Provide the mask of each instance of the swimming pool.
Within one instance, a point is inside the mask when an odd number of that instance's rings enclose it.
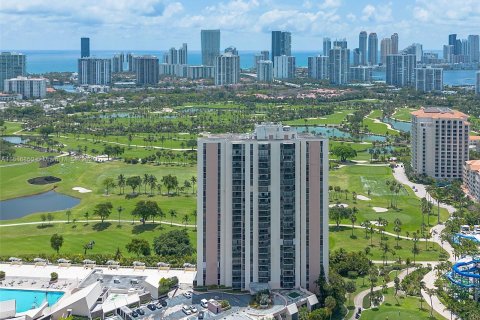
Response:
[[[33,306],[38,307],[46,300],[48,301],[48,305],[51,306],[55,304],[64,294],[64,292],[58,291],[51,291],[29,290],[7,289],[0,289],[0,301],[12,300],[16,300],[16,313],[24,312],[30,310]]]

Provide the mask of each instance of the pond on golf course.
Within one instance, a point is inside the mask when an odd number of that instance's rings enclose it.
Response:
[[[79,204],[80,203],[80,199],[56,192],[52,190],[47,192],[23,197],[0,201],[0,220],[6,220],[17,219],[33,213],[44,212],[51,212],[69,209]]]

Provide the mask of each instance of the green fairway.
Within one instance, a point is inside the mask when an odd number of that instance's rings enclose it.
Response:
[[[412,112],[418,109],[412,108],[400,108],[396,110],[392,117],[395,119],[403,121],[411,121],[411,112]]]
[[[152,224],[148,223],[144,226],[137,222],[134,226],[130,223],[122,222],[119,228],[118,222],[106,222],[102,224],[99,222],[90,222],[89,224],[83,223],[56,223],[49,226],[45,225],[29,225],[6,227],[1,227],[2,241],[0,241],[0,249],[1,255],[7,256],[12,255],[39,254],[39,253],[54,254],[54,250],[50,246],[50,238],[52,234],[57,233],[64,237],[64,242],[59,254],[71,255],[74,254],[84,254],[83,245],[93,240],[95,243],[94,249],[87,252],[90,254],[114,254],[119,247],[125,257],[131,255],[126,251],[125,246],[132,238],[140,238],[148,240],[152,246],[153,238],[172,229],[169,225]],[[187,228],[193,246],[196,247],[196,233],[193,228]]]
[[[196,206],[196,198],[191,189],[186,190],[178,196],[168,196],[166,188],[162,187],[162,196],[156,191],[150,196],[150,190],[147,186],[147,194],[144,194],[145,189],[143,184],[137,192],[141,192],[136,198],[126,199],[125,195],[118,194],[118,187],[107,196],[102,185],[104,178],[111,177],[116,181],[118,175],[122,174],[126,177],[137,175],[152,174],[160,181],[163,175],[171,174],[177,177],[180,186],[183,186],[184,180],[190,180],[192,176],[196,175],[196,168],[191,166],[183,167],[143,165],[129,165],[122,162],[94,163],[94,162],[74,161],[66,157],[61,163],[45,168],[39,168],[38,163],[31,163],[23,165],[8,167],[0,167],[0,196],[1,200],[43,192],[52,189],[53,185],[31,185],[26,181],[31,178],[50,175],[61,178],[61,182],[55,183],[56,191],[82,199],[80,204],[71,209],[72,214],[71,218],[84,219],[84,213],[88,211],[91,218],[94,218],[93,211],[96,204],[107,201],[112,202],[114,207],[112,217],[117,218],[117,208],[121,206],[124,210],[120,216],[124,219],[131,220],[131,212],[136,202],[140,200],[155,200],[166,214],[165,220],[170,221],[169,210],[174,208],[177,212],[177,216],[172,220],[180,223],[185,214],[191,215]],[[40,213],[35,213],[14,221],[17,222],[40,221]],[[55,220],[63,220],[67,219],[66,211],[54,212]],[[81,193],[71,189],[74,187],[82,187],[93,191],[89,193]],[[125,193],[131,193],[131,188],[125,186]],[[13,222],[3,220],[3,224]],[[194,218],[190,217],[190,223]]]
[[[22,130],[22,123],[18,122],[11,122],[7,121],[4,123],[4,127],[7,128],[3,131],[3,135],[11,135],[18,131]]]
[[[343,190],[348,190],[348,193],[336,193],[330,192],[330,203],[334,204],[338,202],[347,204],[351,207],[355,207],[359,210],[357,214],[357,225],[366,220],[371,221],[375,221],[380,217],[389,221],[386,227],[386,231],[393,232],[395,218],[400,219],[402,223],[401,230],[401,235],[406,235],[407,230],[410,234],[421,229],[422,219],[422,215],[420,209],[421,205],[421,201],[416,197],[411,189],[407,187],[400,191],[397,198],[398,205],[398,209],[389,208],[391,200],[393,196],[385,182],[393,179],[392,169],[385,166],[349,165],[330,172],[330,177],[329,181],[331,186],[338,186]],[[359,200],[353,201],[352,196],[353,191],[360,195],[370,198],[372,200]],[[440,209],[440,221],[445,221],[448,217],[448,212],[444,209]],[[437,215],[430,215],[430,226],[436,225]],[[372,207],[384,208],[389,210],[386,212],[376,213]],[[351,223],[346,218],[342,223]]]
[[[369,259],[378,261],[383,260],[383,253],[380,246],[380,234],[376,232],[373,235],[373,239],[370,239],[371,235],[369,232],[366,238],[365,235],[365,229],[354,229],[354,238],[350,238],[352,233],[350,227],[340,227],[338,228],[330,226],[329,240],[330,242],[329,246],[332,251],[343,248],[347,251],[355,252],[362,251],[364,252],[366,247],[370,247]],[[414,241],[402,239],[398,241],[399,248],[395,248],[397,243],[396,237],[386,235],[386,239],[382,242],[386,242],[392,251],[387,253],[386,260],[395,260],[400,257],[404,262],[409,257],[413,262],[413,255],[412,250]],[[426,250],[424,242],[418,242],[417,246],[421,252],[416,255],[416,261],[438,261],[440,252],[446,253],[439,245],[433,242],[428,242]]]
[[[345,110],[337,111],[334,113],[323,117],[315,118],[299,119],[290,121],[286,121],[285,124],[292,125],[300,126],[311,125],[338,125],[342,123],[345,119],[348,114],[352,114],[355,110],[351,109],[347,109]]]
[[[398,303],[394,296],[394,288],[389,288],[387,294],[384,294],[385,300],[380,306],[372,309],[363,311],[360,319],[371,320],[410,320],[445,319],[434,311],[433,314],[433,318],[430,318],[430,308],[424,300],[423,305],[423,309],[420,309],[420,298],[408,296],[404,297],[398,297]]]

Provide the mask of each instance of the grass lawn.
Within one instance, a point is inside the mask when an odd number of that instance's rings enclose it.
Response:
[[[330,204],[338,202],[347,204],[351,207],[355,206],[359,211],[357,214],[357,225],[366,220],[371,221],[376,221],[380,217],[389,221],[385,231],[393,232],[395,218],[399,218],[402,223],[402,227],[401,235],[406,235],[407,230],[410,234],[421,229],[422,217],[420,209],[421,205],[420,199],[416,197],[411,189],[406,188],[399,193],[397,201],[399,209],[393,209],[389,208],[390,202],[392,195],[388,189],[385,181],[394,179],[390,167],[377,167],[358,165],[349,165],[338,169],[331,171],[329,180],[331,186],[339,186],[343,190],[348,189],[347,198],[345,200],[345,193],[338,194],[336,198],[331,192]],[[352,191],[356,192],[371,199],[370,201],[365,201],[357,199],[354,203],[352,197]],[[440,209],[440,220],[444,221],[449,217],[448,212],[444,209]],[[387,208],[388,212],[378,213],[373,210],[373,207]],[[432,226],[436,224],[437,219],[436,215],[430,215],[430,225]],[[350,221],[345,219],[342,223],[350,224]]]
[[[352,113],[356,110],[351,109],[347,109],[345,110],[337,111],[333,114],[318,118],[308,118],[306,124],[304,119],[298,119],[290,121],[287,121],[284,123],[288,125],[305,126],[305,124],[310,125],[321,125],[334,124],[338,125],[342,123],[345,119],[347,115]]]
[[[383,135],[387,135],[394,136],[399,135],[399,132],[388,128],[387,124],[380,122],[375,122],[374,117],[370,115],[370,118],[364,118],[363,121],[363,126],[367,126],[370,132],[374,134]]]
[[[370,239],[370,233],[368,233],[368,238],[365,238],[365,229],[354,229],[354,238],[350,238],[352,233],[350,227],[344,227],[340,226],[338,229],[331,226],[329,236],[329,246],[331,251],[338,250],[342,248],[350,252],[364,251],[365,247],[370,247],[369,259],[374,260],[383,260],[383,253],[380,248],[380,233],[373,233],[373,239]],[[409,257],[413,262],[413,257],[412,250],[414,241],[402,239],[399,240],[399,248],[395,248],[397,243],[395,237],[387,235],[385,240],[389,245],[391,250],[395,251],[395,256],[391,252],[387,254],[386,259],[389,260],[397,260],[400,256],[404,262]],[[426,250],[424,242],[418,242],[418,248],[420,249],[420,253],[416,255],[416,261],[438,261],[440,252],[446,253],[439,245],[433,242],[428,242]]]
[[[103,163],[75,161],[65,157],[65,161],[47,168],[39,168],[38,163],[31,163],[23,165],[8,167],[0,167],[0,200],[49,191],[54,185],[50,184],[41,186],[28,184],[27,180],[31,178],[50,175],[58,177],[63,180],[55,184],[58,192],[81,198],[80,204],[71,209],[72,214],[71,218],[84,219],[83,214],[88,211],[93,219],[94,206],[100,202],[109,201],[113,203],[114,209],[112,216],[115,220],[118,215],[116,209],[121,206],[125,209],[122,213],[122,219],[131,220],[130,213],[138,200],[155,200],[167,215],[164,220],[170,221],[169,210],[174,208],[177,212],[177,216],[173,220],[180,223],[184,215],[192,213],[196,206],[196,198],[191,189],[178,196],[166,196],[166,188],[162,189],[162,195],[155,194],[154,196],[145,195],[143,184],[139,190],[143,193],[133,199],[126,199],[124,194],[119,196],[117,188],[108,196],[104,195],[104,189],[101,182],[107,177],[117,178],[118,174],[123,174],[127,177],[137,175],[154,174],[160,182],[162,176],[169,174],[176,175],[181,186],[185,180],[196,175],[196,168],[191,166],[183,167],[143,165],[129,165],[119,161]],[[0,222],[3,223],[40,221],[40,213],[35,213],[19,219]],[[64,211],[59,211],[54,213],[55,220],[63,220],[67,218]],[[83,187],[93,191],[90,193],[82,193],[72,190],[73,187]],[[126,187],[125,192],[130,193],[132,188]],[[190,215],[190,223],[193,223],[193,217]]]
[[[396,110],[392,117],[395,119],[403,121],[411,121],[411,112],[416,110],[418,109],[412,108],[400,108]]]
[[[139,238],[146,239],[152,244],[153,238],[162,233],[167,232],[174,229],[168,225],[152,224],[148,223],[144,226],[138,223],[134,225],[130,223],[122,223],[119,228],[116,222],[106,222],[102,224],[99,222],[90,222],[89,224],[83,223],[59,223],[48,226],[34,225],[26,225],[19,227],[2,227],[0,231],[2,235],[2,239],[0,242],[0,250],[1,254],[6,256],[13,255],[31,254],[40,253],[56,253],[50,246],[50,238],[52,234],[57,233],[63,235],[64,242],[59,254],[83,254],[83,245],[91,240],[95,241],[94,249],[88,251],[89,254],[102,253],[114,253],[118,247],[124,256],[131,256],[124,247],[133,238]],[[196,247],[196,233],[193,228],[187,228],[193,246]]]
[[[385,300],[379,307],[363,311],[360,319],[373,320],[412,320],[435,319],[445,319],[434,311],[433,314],[433,318],[430,318],[430,308],[426,302],[423,302],[423,309],[420,309],[420,298],[408,296],[406,297],[398,297],[398,305],[394,295],[394,288],[389,288],[387,294],[384,294]]]
[[[7,130],[3,131],[3,135],[8,136],[6,135],[11,135],[15,132],[22,130],[22,123],[18,122],[15,122],[5,121],[4,126],[6,129]]]

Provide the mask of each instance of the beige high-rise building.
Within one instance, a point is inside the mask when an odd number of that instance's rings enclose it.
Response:
[[[390,38],[385,38],[381,40],[381,61],[382,65],[385,65],[386,63],[387,55],[393,54],[392,53],[392,42]]]
[[[198,140],[197,245],[197,286],[220,285],[245,290],[268,285],[272,289],[289,288],[302,288],[312,291],[316,290],[315,282],[323,268],[328,273],[328,140],[307,134],[298,134],[293,128],[279,124],[265,123],[256,126],[253,134],[234,134],[215,135]]]
[[[411,146],[412,151],[411,164],[415,173],[421,175],[426,175],[433,178],[443,180],[461,179],[464,165],[469,158],[469,127],[468,116],[464,113],[447,108],[433,107],[425,108],[412,112]]]

